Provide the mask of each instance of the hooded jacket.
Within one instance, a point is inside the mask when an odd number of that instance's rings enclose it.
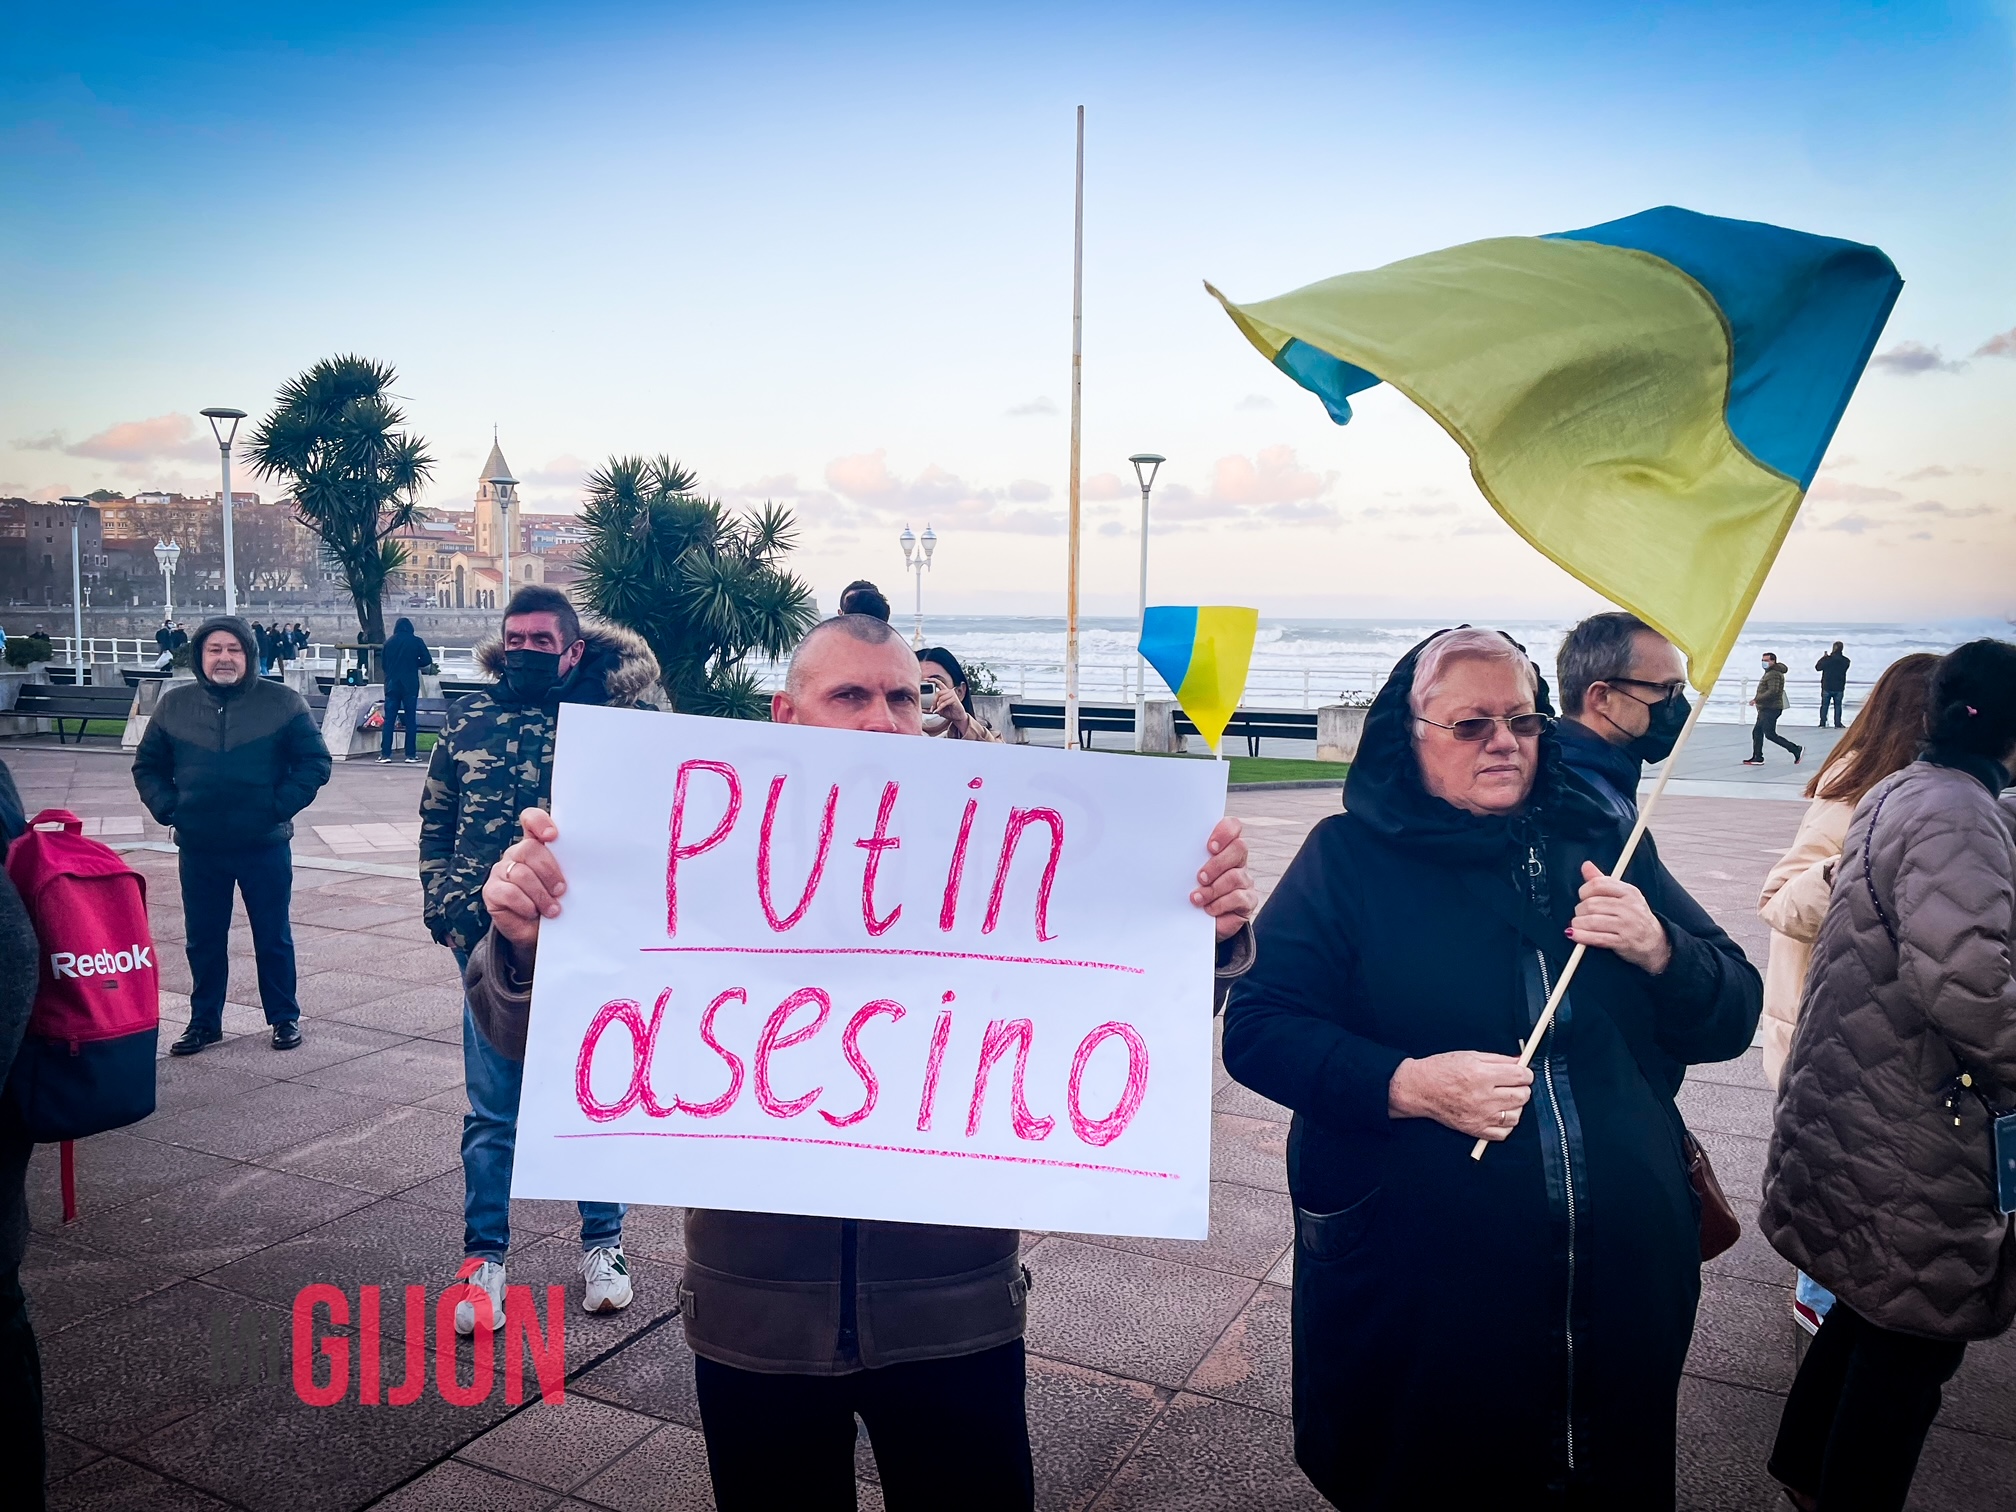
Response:
[[[292,838],[292,819],[331,777],[331,757],[303,697],[292,689],[259,677],[256,635],[241,618],[221,615],[204,621],[193,636],[195,681],[164,690],[131,767],[139,795],[157,821],[174,828],[177,845],[194,850],[223,851],[282,843]],[[245,650],[246,670],[239,682],[228,686],[212,683],[202,671],[204,641],[218,633],[233,635]]]
[[[397,620],[393,635],[387,639],[380,652],[387,700],[403,695],[417,695],[420,685],[421,669],[433,662],[432,653],[423,640],[415,632],[410,619],[402,617]]]
[[[505,668],[502,640],[487,641],[477,652],[478,667],[498,681],[497,686],[456,701],[432,752],[420,804],[420,865],[426,923],[437,942],[464,951],[472,949],[490,927],[479,893],[490,868],[519,836],[519,816],[526,807],[549,807],[554,736],[559,705],[569,703],[630,707],[649,702],[660,675],[655,657],[640,635],[606,622],[583,622],[584,658],[540,701],[516,699],[502,679]]]
[[[1772,929],[1765,981],[1761,1066],[1768,1084],[1776,1090],[1786,1063],[1811,962],[1812,950],[1828,911],[1839,861],[1854,807],[1845,801],[1817,797],[1811,802],[1792,845],[1768,874],[1759,898],[1759,916]]]
[[[1590,950],[1533,1062],[1532,1098],[1508,1138],[1472,1161],[1469,1137],[1431,1120],[1389,1117],[1389,1084],[1401,1061],[1460,1050],[1516,1054],[1565,964],[1583,861],[1612,867],[1624,839],[1610,814],[1565,766],[1555,734],[1541,735],[1533,790],[1518,814],[1473,815],[1427,793],[1415,754],[1411,706],[1417,646],[1375,698],[1345,792],[1346,812],[1317,824],[1256,922],[1256,965],[1231,991],[1223,1061],[1234,1079],[1293,1110],[1287,1157],[1297,1236],[1292,1319],[1296,1458],[1323,1494],[1349,1508],[1673,1505],[1676,1401],[1699,1293],[1699,1220],[1674,1099],[1680,1065],[1740,1056],[1757,1024],[1762,984],[1742,953],[1667,873],[1648,837],[1626,874],[1664,925],[1672,960],[1656,977],[1604,950]]]
[[[2016,1318],[2016,1224],[1996,1209],[1990,1136],[1982,1107],[1967,1093],[1946,1106],[1948,1080],[1964,1068],[1999,1107],[2016,1106],[2016,822],[1988,784],[1995,764],[1964,756],[1956,766],[1922,759],[1874,787],[1855,810],[1817,942],[1777,1101],[1759,1222],[1772,1246],[1878,1327],[1930,1338],[1965,1341],[1998,1335]]]

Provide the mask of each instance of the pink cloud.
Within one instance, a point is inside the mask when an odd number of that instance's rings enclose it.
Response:
[[[1139,487],[1126,483],[1113,472],[1099,472],[1081,483],[1082,498],[1099,501],[1123,499],[1137,492]]]
[[[1976,350],[1974,356],[2016,358],[2016,326],[2009,330],[1995,335]]]
[[[206,429],[200,431],[192,417],[175,412],[148,419],[118,423],[80,442],[62,447],[65,454],[94,460],[125,464],[141,464],[169,460],[199,461],[216,459],[218,447]]]
[[[1301,466],[1293,448],[1283,444],[1262,449],[1253,460],[1237,454],[1220,458],[1214,466],[1213,497],[1235,504],[1273,504],[1296,503],[1319,498],[1335,480],[1336,473],[1320,474]]]

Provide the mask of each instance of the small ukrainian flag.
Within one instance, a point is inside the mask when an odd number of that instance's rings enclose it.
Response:
[[[1176,695],[1181,707],[1215,753],[1219,749],[1224,731],[1243,696],[1257,631],[1257,609],[1232,606],[1156,606],[1146,608],[1139,650]]]

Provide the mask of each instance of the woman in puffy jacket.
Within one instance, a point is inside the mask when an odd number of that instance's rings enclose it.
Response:
[[[1940,658],[1926,652],[1903,657],[1883,672],[1852,725],[1805,789],[1811,802],[1793,844],[1768,875],[1759,900],[1759,914],[1772,931],[1764,991],[1762,1062],[1765,1078],[1775,1091],[1788,1054],[1812,951],[1832,893],[1837,865],[1855,807],[1872,787],[1916,758],[1925,742],[1930,682]],[[1802,1272],[1798,1277],[1794,1301],[1795,1320],[1809,1333],[1816,1332],[1832,1301],[1830,1294]]]
[[[1942,660],[1933,678],[1928,743],[1922,758],[1875,786],[1855,810],[1811,966],[1777,1101],[1759,1225],[1772,1246],[1837,1297],[1804,1358],[1784,1410],[1769,1468],[1801,1508],[1901,1509],[1945,1384],[1959,1368],[1967,1341],[2000,1335],[2016,1317],[2016,1232],[1998,1204],[1993,1109],[2016,1106],[2016,822],[1997,798],[2016,772],[2016,645],[1986,639],[1962,646]]]

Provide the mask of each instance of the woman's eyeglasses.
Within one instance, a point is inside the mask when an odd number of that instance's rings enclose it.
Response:
[[[1493,735],[1495,726],[1503,723],[1515,737],[1530,738],[1540,736],[1556,723],[1551,716],[1535,712],[1509,716],[1467,718],[1448,724],[1418,716],[1421,722],[1450,731],[1457,741],[1474,743],[1486,741]]]

